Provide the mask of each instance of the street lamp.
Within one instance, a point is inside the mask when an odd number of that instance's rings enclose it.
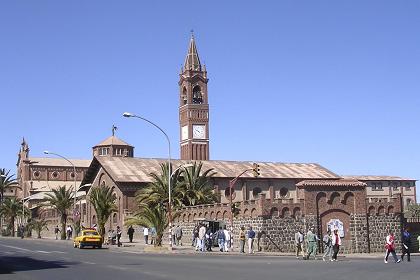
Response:
[[[49,154],[57,156],[65,160],[72,165],[73,169],[74,187],[74,198],[73,215],[73,222],[75,221],[76,209],[77,195],[76,178],[76,170],[75,166],[70,160],[63,156],[59,154],[52,152],[48,151],[44,151],[44,154]]]
[[[169,245],[171,249],[172,247],[172,233],[171,235],[172,228],[172,224],[171,203],[171,147],[170,140],[168,136],[162,128],[161,128],[156,124],[149,120],[145,118],[128,112],[123,112],[123,116],[128,118],[132,117],[140,119],[147,122],[155,127],[161,131],[164,135],[168,143],[168,191],[169,195],[168,208],[169,228]]]
[[[0,218],[0,230],[2,236],[3,234],[3,214]],[[0,206],[3,206],[4,193],[4,189],[2,187],[2,190],[0,194],[1,194],[1,202]],[[7,176],[5,174],[1,174],[0,176],[2,177],[2,182],[4,186],[4,184]]]

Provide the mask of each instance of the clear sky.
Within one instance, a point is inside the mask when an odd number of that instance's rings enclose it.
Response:
[[[122,118],[122,112],[133,112],[154,121],[166,131],[172,142],[174,158],[179,158],[178,85],[179,71],[186,55],[191,30],[193,28],[201,61],[207,65],[209,81],[211,159],[288,162],[316,162],[339,174],[378,175],[393,175],[420,179],[419,159],[420,155],[420,1],[333,1],[180,1],[66,1],[48,0],[0,1],[0,85],[2,129],[0,151],[0,166],[15,171],[18,150],[23,136],[28,141],[31,156],[43,156],[42,151],[47,149],[71,158],[91,159],[91,147],[110,136],[112,124],[118,126],[117,136],[136,147],[136,157],[167,157],[167,144],[160,132],[141,120]]]

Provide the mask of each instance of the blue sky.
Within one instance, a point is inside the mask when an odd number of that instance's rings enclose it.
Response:
[[[0,115],[3,125],[0,149],[0,166],[14,171],[20,142],[24,135],[29,144],[31,156],[42,156],[42,151],[48,149],[71,158],[91,158],[91,147],[110,136],[113,123],[118,126],[117,136],[135,146],[135,155],[139,157],[167,157],[166,142],[158,130],[139,120],[125,119],[121,116],[124,111],[134,112],[159,124],[171,138],[174,158],[179,158],[178,87],[179,70],[186,54],[191,28],[194,32],[200,57],[207,67],[209,80],[211,159],[289,162],[316,162],[339,174],[394,175],[419,179],[420,94],[420,1],[145,1],[28,1],[0,1],[0,88],[1,104]]]

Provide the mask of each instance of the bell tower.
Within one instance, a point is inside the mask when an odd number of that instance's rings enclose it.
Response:
[[[180,97],[179,115],[180,127],[180,158],[184,160],[209,160],[209,111],[207,86],[208,80],[205,65],[201,65],[193,33],[190,40],[188,52],[183,66],[181,70],[179,83]]]

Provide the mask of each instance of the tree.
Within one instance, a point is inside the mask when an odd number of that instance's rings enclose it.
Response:
[[[41,232],[46,229],[47,231],[48,229],[48,222],[44,219],[33,219],[28,225],[28,229],[31,230],[35,230],[37,233],[37,238],[41,238]]]
[[[15,198],[6,198],[3,202],[3,203],[0,207],[0,215],[7,218],[9,222],[8,225],[8,230],[10,230],[12,236],[15,236],[15,231],[14,226],[16,217],[22,213],[22,204],[20,200]]]
[[[154,227],[156,231],[156,240],[154,246],[158,247],[162,246],[162,238],[166,228],[167,228],[168,224],[167,211],[163,205],[157,206],[150,206],[145,204],[140,205],[141,210],[132,217],[126,219],[125,224],[127,226],[133,225],[137,225],[150,228]]]
[[[114,192],[113,194],[113,189],[107,186],[101,187],[96,187],[91,190],[89,197],[89,199],[93,206],[95,210],[97,217],[99,232],[103,238],[105,234],[105,225],[112,213],[118,211],[116,204],[115,206],[116,196]]]
[[[7,170],[3,168],[1,169],[0,170],[0,195],[1,193],[0,202],[0,206],[2,205],[4,198],[4,193],[6,189],[19,186],[18,185],[16,179],[14,178],[14,174],[9,176],[10,170],[6,171]]]
[[[168,163],[160,164],[161,170],[161,174],[152,173],[149,175],[152,179],[152,182],[147,185],[146,187],[139,190],[136,195],[136,200],[139,205],[145,204],[152,208],[161,205],[167,206],[169,201],[168,174]],[[179,169],[175,171],[171,177],[171,205],[173,209],[177,209],[183,205],[182,200],[182,194],[180,190],[182,182],[181,174],[181,170]]]
[[[45,197],[46,201],[46,205],[56,209],[60,216],[61,228],[61,240],[66,240],[66,227],[68,215],[68,211],[72,208],[74,202],[73,197],[73,192],[70,188],[68,189],[64,186],[62,186],[57,189],[53,189],[51,193],[47,193]]]
[[[210,183],[211,177],[217,173],[212,168],[202,172],[202,163],[193,162],[195,163],[190,167],[185,168],[182,173],[183,182],[180,186],[180,191],[182,194],[182,204],[185,206],[193,206],[203,204],[208,204],[216,202],[217,198],[216,194],[213,192],[213,188]]]

